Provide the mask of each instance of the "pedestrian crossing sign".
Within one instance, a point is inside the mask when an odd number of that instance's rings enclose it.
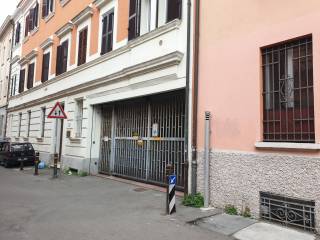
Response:
[[[48,116],[48,118],[57,119],[67,119],[67,117],[65,113],[63,108],[59,102],[58,101],[52,109]]]

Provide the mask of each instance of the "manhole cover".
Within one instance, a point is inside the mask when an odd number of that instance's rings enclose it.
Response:
[[[143,188],[135,188],[134,191],[137,192],[144,192],[148,190],[144,188]]]

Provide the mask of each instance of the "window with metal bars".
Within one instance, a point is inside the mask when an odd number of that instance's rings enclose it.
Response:
[[[30,137],[31,123],[31,111],[28,111],[27,117],[28,115],[27,126],[27,137]]]
[[[41,110],[41,126],[40,130],[41,138],[44,138],[45,134],[45,130],[46,116],[46,107],[42,107]]]
[[[22,119],[22,113],[19,113],[18,128],[18,137],[22,136],[21,135],[21,131]]]
[[[312,36],[284,43],[262,49],[263,93],[264,110],[263,115],[263,137],[265,142],[296,142],[315,143],[314,113],[313,76]]]
[[[75,129],[75,137],[77,138],[81,138],[82,134],[83,115],[83,99],[78,99],[77,101],[76,99],[75,119],[76,128]]]

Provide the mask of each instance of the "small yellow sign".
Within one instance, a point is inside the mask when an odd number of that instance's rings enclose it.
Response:
[[[140,138],[137,142],[138,146],[142,147],[144,144],[143,140],[141,139]]]

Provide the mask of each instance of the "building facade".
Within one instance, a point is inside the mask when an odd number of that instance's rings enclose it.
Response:
[[[187,1],[121,0],[21,0],[14,17],[15,27],[15,45],[13,53],[11,96],[9,101],[7,135],[14,141],[30,141],[39,152],[41,160],[51,163],[53,153],[59,153],[61,166],[92,173],[105,173],[159,184],[163,184],[166,164],[172,163],[178,176],[179,187],[184,188],[184,137],[186,70],[186,52],[187,46],[184,40],[187,33]],[[69,119],[57,122],[46,118],[57,101],[61,103]]]
[[[253,216],[283,222],[289,225],[296,225],[311,230],[320,227],[320,167],[319,162],[320,158],[320,113],[319,109],[320,97],[320,79],[319,63],[320,33],[317,23],[320,19],[320,5],[319,1],[281,1],[249,1],[213,0],[201,2],[200,11],[199,90],[198,105],[198,191],[204,191],[204,181],[205,111],[211,112],[210,160],[210,202],[213,206],[224,207],[229,204],[236,206],[239,211],[249,208]]]
[[[4,138],[6,134],[5,132],[6,126],[6,112],[8,100],[8,86],[11,73],[10,72],[10,64],[11,56],[13,27],[12,23],[11,16],[8,16],[5,20],[0,29],[0,138]]]

